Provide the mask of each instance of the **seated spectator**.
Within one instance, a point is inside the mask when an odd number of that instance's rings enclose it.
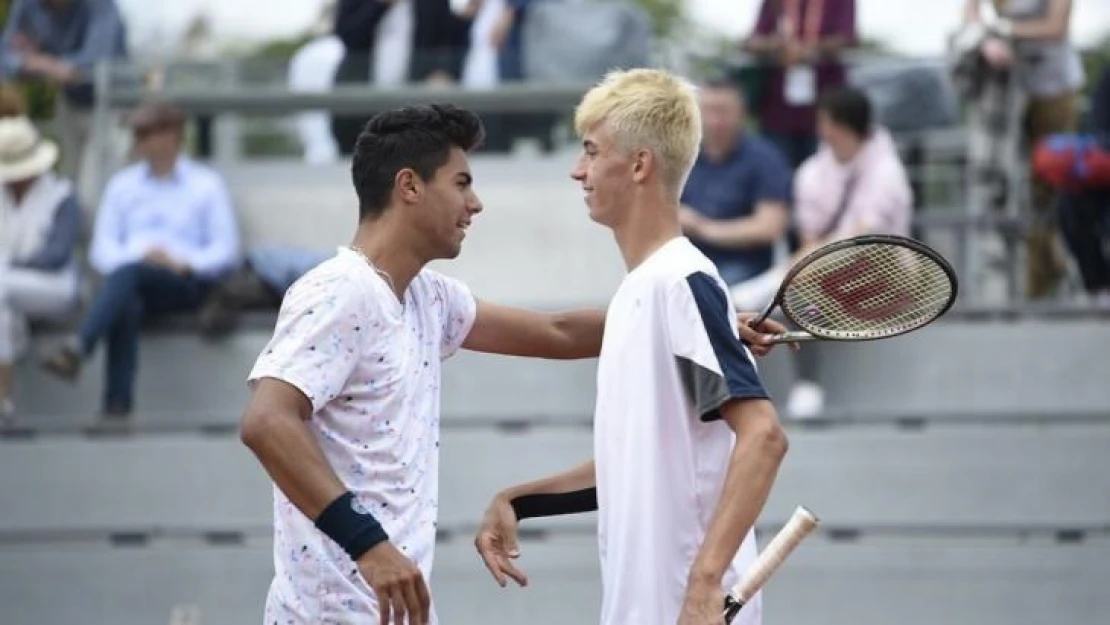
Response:
[[[26,346],[29,320],[61,317],[74,310],[78,296],[78,262],[74,252],[80,227],[80,209],[71,181],[55,176],[51,171],[58,159],[59,150],[56,144],[41,137],[27,117],[6,117],[0,120],[0,181],[5,187],[0,196],[0,418],[10,418],[15,413],[11,397],[13,364]]]
[[[239,248],[237,225],[224,183],[216,172],[181,155],[185,118],[179,110],[165,103],[149,103],[137,110],[130,119],[136,151],[143,161],[117,172],[108,183],[96,220],[90,255],[92,266],[106,278],[78,332],[45,358],[45,368],[66,379],[74,379],[101,339],[106,339],[106,387],[103,401],[105,416],[116,417],[130,415],[137,367],[140,324],[145,318],[164,313],[193,311],[201,304],[210,285],[236,264]]]
[[[889,131],[872,123],[872,107],[866,95],[857,89],[841,88],[823,94],[818,104],[818,130],[822,143],[817,153],[802,164],[794,183],[795,215],[802,246],[789,261],[733,288],[733,302],[740,310],[758,310],[770,302],[791,264],[810,252],[828,243],[863,234],[889,234],[910,236],[913,202],[908,177]],[[799,354],[799,378],[787,401],[787,414],[799,418],[817,416],[823,409],[824,391],[816,382],[814,352],[820,348],[812,343]]]
[[[703,145],[683,191],[680,217],[685,235],[714,262],[723,279],[731,286],[759,275],[772,266],[775,243],[783,239],[789,220],[791,170],[778,147],[745,128],[745,107],[739,87],[725,80],[708,82],[699,90],[703,125]]]
[[[214,285],[200,310],[201,331],[207,338],[217,338],[233,330],[238,320],[238,312],[250,310],[267,310],[276,312],[279,308],[285,292],[294,282],[318,264],[329,258],[333,254],[298,247],[277,245],[257,247],[249,251],[241,266]]]

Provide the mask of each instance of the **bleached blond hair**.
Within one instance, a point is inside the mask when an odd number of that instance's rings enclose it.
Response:
[[[626,152],[638,149],[650,149],[659,161],[661,182],[676,201],[696,159],[702,136],[702,125],[695,87],[687,81],[666,71],[655,69],[633,69],[610,72],[583,97],[575,112],[575,129],[580,138],[602,122],[611,131],[619,149]]]

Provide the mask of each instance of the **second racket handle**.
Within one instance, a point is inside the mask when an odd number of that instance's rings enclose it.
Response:
[[[768,342],[775,344],[810,341],[816,340],[818,339],[811,334],[804,331],[790,331],[773,335],[767,337]]]

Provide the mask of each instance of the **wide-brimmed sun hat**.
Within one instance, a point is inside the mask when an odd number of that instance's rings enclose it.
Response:
[[[52,169],[58,160],[59,152],[57,144],[43,137],[26,116],[0,118],[0,183],[5,183],[29,179],[43,174]]]

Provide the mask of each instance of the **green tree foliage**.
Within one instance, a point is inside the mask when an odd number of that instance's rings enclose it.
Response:
[[[635,4],[642,8],[652,19],[654,27],[654,35],[664,41],[671,41],[680,36],[689,25],[684,10],[684,0],[634,0]]]
[[[1105,70],[1110,66],[1110,31],[1094,45],[1086,49],[1083,54],[1084,67],[1086,72],[1087,82],[1084,89],[1084,93],[1089,96],[1093,91]]]
[[[29,116],[34,119],[39,120],[52,118],[53,114],[55,90],[54,88],[40,81],[16,81],[15,85],[22,94]],[[0,24],[5,24],[13,0],[0,0]]]

